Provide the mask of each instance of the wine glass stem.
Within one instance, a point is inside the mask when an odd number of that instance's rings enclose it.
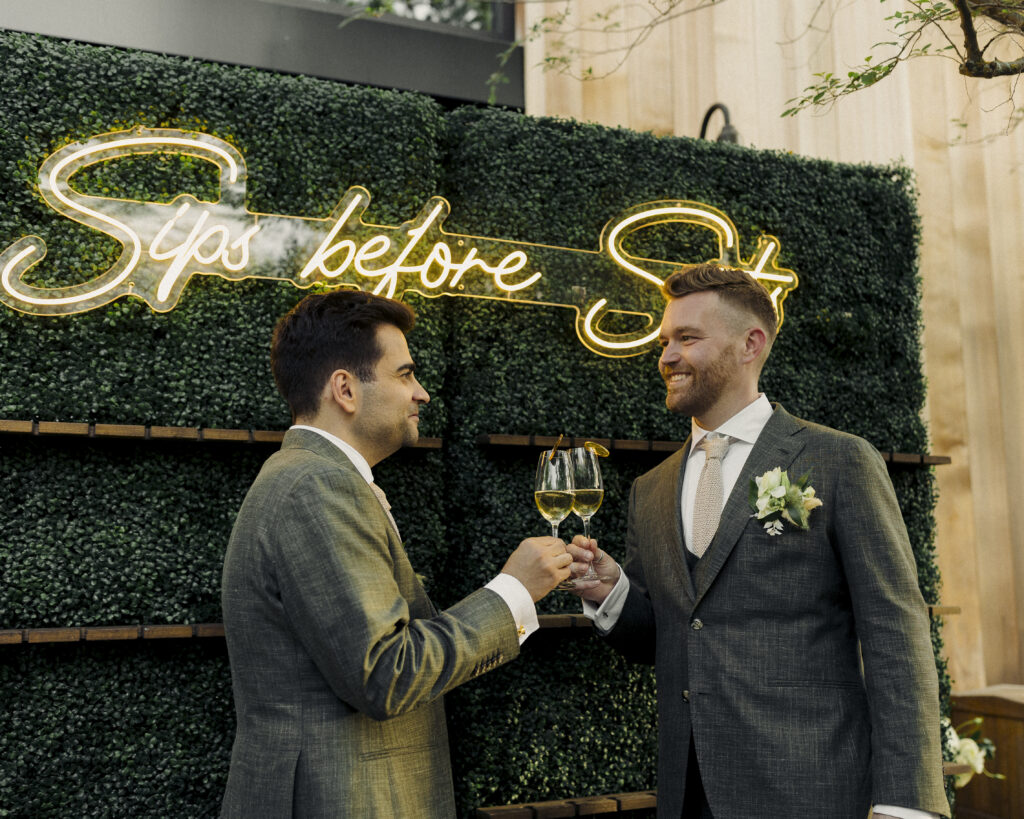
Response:
[[[559,524],[557,523],[552,523],[551,525],[552,533],[552,537],[557,538],[558,534]]]
[[[583,518],[584,530],[584,535],[586,539],[590,540],[590,517],[588,516]]]

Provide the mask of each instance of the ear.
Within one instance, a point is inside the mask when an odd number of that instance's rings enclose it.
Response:
[[[756,326],[747,329],[744,339],[742,353],[742,358],[745,363],[757,361],[761,356],[767,344],[767,335],[762,328]]]
[[[330,400],[346,414],[350,415],[355,413],[358,409],[360,392],[358,379],[350,372],[342,369],[332,372],[325,387],[324,398]]]

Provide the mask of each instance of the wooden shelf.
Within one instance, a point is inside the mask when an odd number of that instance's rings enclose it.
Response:
[[[539,627],[542,629],[592,629],[593,625],[592,621],[582,614],[542,614],[538,615]]]
[[[657,808],[656,790],[569,798],[557,800],[478,808],[474,815],[480,819],[559,819],[567,817],[603,815]]]
[[[152,441],[227,442],[257,444],[281,444],[285,430],[270,430],[169,426],[40,421],[12,419],[0,419],[0,434],[46,437],[55,436],[92,439],[126,439]],[[570,437],[561,439],[566,447],[582,446],[586,440],[599,443],[611,451],[634,453],[671,453],[684,446],[681,441]],[[534,435],[484,434],[478,436],[478,444],[490,446],[533,447],[553,447],[558,439],[554,436]],[[929,466],[951,464],[951,457],[925,454],[879,451],[884,460],[895,466]],[[438,438],[421,437],[413,447],[424,449],[442,449],[443,440]]]
[[[567,436],[562,438],[561,447],[582,447],[587,440],[599,444],[611,451],[634,452],[660,452],[671,453],[682,447],[682,442],[672,441],[629,439],[616,439],[593,437],[577,437]],[[495,446],[532,447],[548,448],[553,447],[558,440],[557,436],[536,435],[480,434],[476,440],[480,445]]]
[[[0,645],[143,640],[224,637],[224,626],[220,623],[197,624],[145,625],[19,629],[0,630]]]
[[[167,639],[224,638],[224,627],[222,623],[205,623],[199,624],[127,625],[13,629],[0,630],[0,645],[146,640]],[[593,622],[582,614],[542,614],[538,616],[540,629],[593,629]],[[959,607],[947,606],[929,606],[929,615],[935,616],[960,613]]]
[[[627,452],[640,452],[671,453],[681,448],[685,442],[661,440],[616,439],[572,436],[562,438],[562,445],[568,447],[578,447],[589,441],[600,444],[610,451]],[[555,436],[538,435],[480,434],[477,439],[479,444],[487,446],[532,447],[549,448],[554,446],[559,439]],[[926,454],[906,453],[878,450],[886,462],[895,466],[929,466],[951,464],[951,457]]]
[[[77,422],[55,422],[0,419],[0,434],[22,435],[44,437],[56,436],[95,439],[127,439],[155,441],[224,442],[259,444],[280,444],[285,434],[284,430],[232,429],[220,428],[108,424]],[[440,449],[443,444],[441,438],[421,438],[414,446],[418,448]]]
[[[478,808],[475,812],[476,819],[559,819],[569,817],[613,814],[636,810],[657,808],[657,790],[612,794],[599,796],[575,797],[566,799],[495,806]],[[970,765],[959,765],[952,763],[943,763],[943,775],[950,776],[971,771]]]
[[[143,640],[168,639],[224,638],[224,627],[222,623],[205,623],[200,624],[132,625],[13,629],[0,630],[0,645]],[[557,615],[539,615],[540,629],[592,628],[591,620],[580,614],[561,614]]]

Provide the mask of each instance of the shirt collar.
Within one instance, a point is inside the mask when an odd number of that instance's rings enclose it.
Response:
[[[295,424],[289,429],[301,429],[317,433],[338,447],[350,460],[367,483],[374,483],[372,471],[366,459],[353,447],[338,437],[322,429],[313,426],[302,424]]]
[[[711,432],[716,432],[730,437],[738,441],[750,444],[754,444],[773,413],[773,407],[762,392],[755,401],[748,405],[721,425],[715,430],[704,430],[694,419],[692,423],[692,438],[690,455],[694,454],[700,441]]]

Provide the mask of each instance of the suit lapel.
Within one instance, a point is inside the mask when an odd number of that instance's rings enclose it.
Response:
[[[692,602],[696,597],[694,583],[684,556],[685,544],[682,523],[682,485],[692,437],[688,437],[683,446],[658,468],[664,471],[659,477],[655,489],[656,495],[653,499],[655,509],[660,510],[659,517],[661,524],[661,538],[669,552],[671,561],[676,573],[682,580],[681,584]]]
[[[719,527],[703,558],[698,563],[694,580],[696,591],[695,603],[699,602],[721,570],[751,519],[753,513],[749,505],[749,485],[752,478],[778,466],[787,470],[804,445],[796,435],[803,427],[780,406],[776,405],[775,411],[762,431],[750,453],[732,491],[726,501]]]

